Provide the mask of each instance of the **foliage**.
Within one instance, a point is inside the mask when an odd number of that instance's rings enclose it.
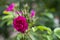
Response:
[[[54,31],[54,33],[60,40],[60,28],[56,28]]]
[[[23,34],[20,33],[14,38],[10,40],[19,40],[19,39],[24,40],[25,39],[25,40],[31,40],[32,39],[32,40],[60,40],[60,32],[59,31],[60,29],[59,28],[54,29],[55,27],[54,27],[54,16],[57,13],[58,16],[60,14],[59,9],[60,8],[59,2],[60,2],[59,0],[35,0],[33,1],[33,0],[31,0],[29,1],[29,0],[24,0],[22,1],[22,0],[12,0],[10,2],[7,2],[9,4],[9,3],[12,3],[14,1],[14,2],[18,2],[19,1],[20,2],[20,6],[19,6],[20,8],[16,7],[16,10],[19,10],[20,11],[20,10],[23,10],[24,11],[24,10],[27,11],[27,10],[25,10],[26,8],[25,8],[26,5],[25,4],[28,4],[29,6],[27,8],[30,8],[28,10],[29,13],[31,9],[34,9],[36,12],[37,19],[36,22],[33,23],[30,23],[29,25],[32,26],[30,31],[29,34],[25,34],[25,37],[23,37]],[[17,15],[13,14],[14,12],[9,12],[7,14],[4,14],[2,17],[0,17],[1,20],[0,26],[1,28],[7,28],[8,29],[7,27],[3,27],[6,23],[8,27],[12,25],[13,18]],[[4,4],[3,5],[5,5],[5,1],[3,1],[0,4],[2,4],[4,2]],[[32,26],[32,24],[35,24]],[[6,32],[6,35],[8,32]],[[6,31],[8,31],[5,29]],[[1,9],[2,10],[3,8]],[[17,4],[18,5],[18,4]],[[58,5],[57,4],[58,4]],[[2,6],[2,5],[1,6]],[[2,12],[2,11],[1,11]],[[2,14],[2,13],[1,13]],[[53,15],[54,14],[54,15]],[[14,16],[15,15],[15,16]],[[4,32],[3,32],[4,33]]]

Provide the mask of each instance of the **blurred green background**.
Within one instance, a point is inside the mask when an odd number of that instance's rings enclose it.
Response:
[[[33,9],[36,10],[36,16],[40,17],[39,18],[36,23],[35,25],[39,25],[44,26],[51,28],[52,32],[55,28],[60,27],[60,0],[0,0],[0,25],[1,23],[0,28],[0,33],[2,37],[3,35],[3,38],[8,40],[8,39],[11,34],[9,34],[13,31],[13,27],[12,29],[11,25],[7,25],[7,22],[3,21],[2,18],[4,16],[3,12],[6,8],[6,5],[8,5],[12,3],[12,2],[17,3],[19,3],[19,8],[22,9],[23,9],[25,4],[29,4],[28,5],[30,9],[29,10]],[[54,39],[52,40],[60,40],[58,37],[54,36]],[[43,40],[47,40],[49,39],[45,39]],[[39,40],[41,39],[36,39]],[[2,22],[3,22],[3,23],[2,24]],[[1,26],[2,25],[4,26]],[[60,33],[60,32],[59,31],[59,33]],[[43,36],[43,38],[44,38],[44,37]],[[2,40],[2,39],[1,38],[1,40]]]

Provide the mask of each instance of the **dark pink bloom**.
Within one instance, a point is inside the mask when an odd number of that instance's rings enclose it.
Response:
[[[30,17],[36,16],[35,15],[35,10],[31,10]]]
[[[6,11],[10,11],[14,10],[15,4],[13,3],[11,4],[10,4],[6,10]]]
[[[15,29],[20,32],[23,33],[28,29],[28,24],[25,17],[21,16],[19,16],[13,20],[13,24]]]

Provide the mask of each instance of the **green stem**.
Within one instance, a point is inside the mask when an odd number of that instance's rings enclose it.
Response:
[[[32,40],[31,36],[28,34],[28,35],[30,38]]]
[[[24,40],[24,33],[23,35],[23,40]]]

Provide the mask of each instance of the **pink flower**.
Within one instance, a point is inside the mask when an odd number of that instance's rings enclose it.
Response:
[[[31,10],[30,17],[36,16],[35,15],[35,10]]]
[[[25,17],[21,16],[19,16],[13,20],[13,24],[15,29],[20,32],[22,33],[26,33],[25,32],[28,28],[28,24]]]
[[[11,4],[10,4],[6,10],[6,11],[10,11],[14,10],[15,4],[13,3]]]

